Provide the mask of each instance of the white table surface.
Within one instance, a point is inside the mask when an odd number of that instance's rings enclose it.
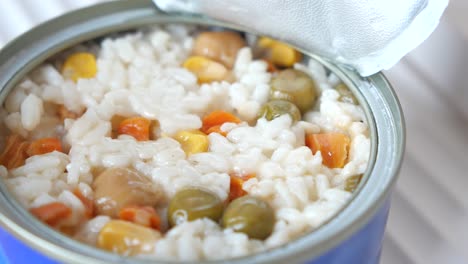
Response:
[[[386,73],[396,90],[405,113],[407,128],[407,149],[399,181],[393,196],[393,201],[382,253],[382,264],[455,264],[468,263],[468,106],[468,16],[468,0],[452,0],[440,25],[434,34],[423,44],[404,58],[401,62]],[[75,8],[92,4],[102,0],[0,0],[0,46],[26,30],[43,21]]]

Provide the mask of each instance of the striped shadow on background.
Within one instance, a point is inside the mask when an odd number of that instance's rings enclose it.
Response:
[[[468,151],[468,19],[465,15],[468,11],[468,0],[452,0],[442,22],[434,34],[423,44],[404,58],[401,62],[386,73],[397,92],[404,110],[407,126],[407,151],[400,178],[395,191],[382,254],[382,264],[457,264],[468,263]],[[41,22],[70,10],[95,3],[101,0],[0,0],[0,47],[16,36]]]

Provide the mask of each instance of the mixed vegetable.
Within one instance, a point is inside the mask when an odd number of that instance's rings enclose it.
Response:
[[[298,51],[284,43],[265,37],[261,37],[258,41],[257,45],[262,49],[264,55],[268,60],[272,62],[272,64],[278,67],[292,67],[296,63],[302,61],[302,54]]]
[[[315,102],[317,91],[316,85],[313,79],[305,73],[298,70],[292,69],[287,69],[280,72],[275,76],[273,78],[271,82],[271,98],[276,99],[287,100],[296,105],[299,110],[303,113],[311,109]]]
[[[115,218],[124,207],[133,205],[152,206],[156,205],[159,199],[159,192],[153,186],[152,181],[134,169],[126,168],[108,168],[96,177],[92,185],[94,192],[94,203],[97,214],[102,215],[107,215]]]
[[[250,238],[263,240],[269,237],[273,230],[275,219],[275,213],[268,203],[258,198],[252,196],[246,195],[232,201],[226,208],[222,218],[222,225],[235,231],[244,233]]]
[[[318,151],[322,153],[323,164],[330,168],[342,168],[346,164],[350,142],[350,138],[346,135],[341,133],[322,133],[318,134],[307,134],[305,140],[308,147],[312,150],[314,154]]]
[[[127,118],[121,121],[119,125],[117,130],[118,134],[124,134],[129,135],[133,137],[138,141],[145,141],[150,139],[150,129],[151,121],[145,118],[141,117],[134,117],[130,118]]]
[[[62,67],[62,75],[69,78],[75,82],[82,78],[92,78],[96,75],[97,71],[97,65],[95,57],[93,54],[85,52],[80,52],[71,55],[66,59]]]
[[[176,193],[169,204],[168,211],[168,220],[170,225],[173,226],[183,223],[187,221],[191,221],[202,218],[209,218],[217,222],[221,217],[223,213],[223,202],[217,195],[212,193],[209,191],[198,188],[187,188]]]
[[[220,226],[244,233],[250,238],[263,240],[269,237],[273,231],[275,220],[275,213],[271,206],[260,198],[249,195],[243,188],[244,182],[256,177],[253,173],[239,174],[230,172],[230,188],[228,198],[223,201],[214,193],[199,187],[193,187],[180,190],[168,202],[164,196],[164,192],[154,187],[150,179],[135,169],[127,168],[109,168],[96,173],[92,186],[94,192],[93,197],[88,197],[77,189],[72,192],[85,206],[84,218],[90,219],[97,215],[106,215],[112,219],[100,231],[97,241],[97,247],[124,255],[133,255],[151,252],[157,242],[168,229],[185,222],[203,218],[208,218],[220,224]],[[319,91],[313,78],[302,71],[292,68],[294,64],[302,60],[302,54],[286,44],[264,37],[258,39],[259,58],[268,63],[268,70],[272,73],[270,98],[260,109],[257,117],[272,120],[283,115],[289,115],[294,122],[300,121],[302,115],[314,107]],[[192,55],[181,65],[196,76],[200,84],[204,83],[234,80],[233,68],[238,51],[247,44],[243,37],[236,32],[224,31],[222,32],[204,32],[199,34],[194,43]],[[210,151],[208,134],[215,133],[227,137],[227,132],[222,128],[225,123],[238,124],[242,122],[235,114],[218,109],[202,117],[202,127],[198,130],[180,130],[172,136],[180,145],[187,156]],[[42,138],[30,142],[15,134],[7,137],[5,149],[0,156],[0,164],[9,169],[13,169],[23,165],[28,157],[45,154],[54,151],[63,152],[62,144],[60,138]],[[342,168],[347,162],[351,140],[348,134],[325,132],[305,135],[305,144],[314,154],[320,150],[324,165],[330,168]],[[139,141],[155,140],[152,130],[157,126],[157,121],[138,116],[128,117],[114,116],[111,121],[114,138],[124,135],[130,136]],[[93,78],[97,72],[97,63],[93,54],[80,52],[69,56],[63,64],[62,71],[63,75],[75,82],[83,78]],[[47,224],[61,230],[61,226],[72,214],[71,208],[61,202],[54,202],[30,209],[31,214]],[[340,95],[340,101],[357,104],[357,100],[344,84],[339,84],[336,88]],[[60,119],[77,119],[81,114],[70,111],[63,105],[57,105],[57,114]],[[354,192],[361,179],[362,175],[356,175],[347,179],[344,185],[345,191]],[[168,208],[166,212],[160,208]]]
[[[97,242],[97,246],[102,249],[128,256],[141,254],[153,252],[155,244],[161,237],[160,232],[144,226],[121,220],[111,220],[100,231]]]
[[[0,157],[0,164],[4,166],[9,170],[19,167],[25,164],[25,160],[29,157],[37,155],[45,154],[54,151],[62,151],[62,147],[60,139],[55,138],[43,138],[35,140],[31,142],[24,140],[21,136],[16,134],[13,134],[7,137],[4,150]]]
[[[278,117],[286,114],[290,116],[295,123],[301,119],[301,115],[300,111],[297,106],[289,101],[285,100],[278,100],[274,99],[264,104],[259,112],[258,117],[260,118],[264,118],[270,121]]]

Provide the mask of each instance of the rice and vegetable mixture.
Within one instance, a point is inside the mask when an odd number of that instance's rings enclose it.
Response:
[[[50,60],[28,75],[8,96],[1,111],[5,141],[0,159],[0,174],[12,192],[32,214],[53,228],[85,243],[120,254],[158,259],[198,260],[207,259],[223,259],[251,254],[282,245],[316,228],[336,213],[350,198],[367,166],[370,149],[369,134],[363,111],[352,94],[339,79],[313,59],[301,65],[302,54],[282,43],[268,38],[245,38],[239,33],[227,31],[214,32],[183,25],[167,25],[102,40],[99,44],[86,44],[67,51]]]

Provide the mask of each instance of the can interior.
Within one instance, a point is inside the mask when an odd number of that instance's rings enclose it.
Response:
[[[269,262],[280,263],[287,259],[292,262],[309,260],[324,253],[344,240],[365,225],[383,204],[396,177],[401,161],[404,143],[404,128],[402,114],[395,96],[390,86],[381,73],[365,78],[360,77],[356,72],[305,51],[300,51],[318,61],[340,78],[354,94],[364,110],[369,127],[371,143],[371,154],[366,172],[348,204],[341,209],[332,218],[317,229],[280,247],[254,255],[227,260],[231,263],[251,263]],[[153,24],[186,23],[227,28],[244,32],[249,30],[199,16],[190,16],[182,14],[164,14],[157,10],[149,0],[135,0],[106,3],[73,12],[43,24],[13,41],[0,52],[0,88],[0,100],[3,101],[8,93],[25,75],[52,56],[80,43],[98,39],[108,34],[133,30]],[[0,224],[29,246],[45,254],[66,262],[107,263],[127,263],[131,260],[78,242],[55,231],[31,216],[15,199],[10,199],[11,195],[4,183],[0,185],[0,203],[1,207]],[[151,261],[131,259],[139,263],[155,263]]]

